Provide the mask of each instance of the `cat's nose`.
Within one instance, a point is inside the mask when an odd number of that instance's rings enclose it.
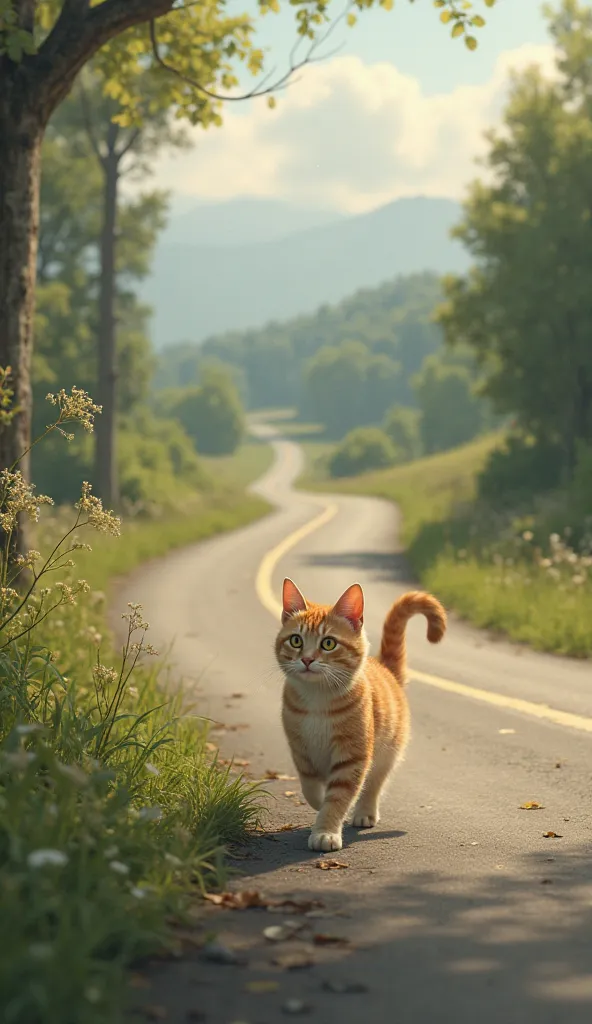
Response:
[[[308,657],[302,656],[301,660],[307,669],[309,668],[312,663],[315,659],[312,657]]]

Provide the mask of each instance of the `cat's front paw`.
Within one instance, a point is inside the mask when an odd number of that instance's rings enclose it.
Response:
[[[326,852],[333,851],[337,851],[342,849],[342,839],[341,834],[324,832],[312,832],[309,838],[308,844],[309,850]]]
[[[377,811],[375,814],[369,813],[358,813],[360,812],[354,814],[352,825],[355,827],[362,828],[372,828],[378,823],[379,817]]]

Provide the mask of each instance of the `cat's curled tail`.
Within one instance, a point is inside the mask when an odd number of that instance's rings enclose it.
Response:
[[[379,661],[392,672],[400,685],[405,685],[407,674],[406,641],[406,628],[408,620],[416,614],[423,614],[427,620],[427,640],[432,643],[437,643],[443,638],[446,628],[446,613],[443,607],[435,597],[428,593],[416,591],[411,591],[401,596],[392,606],[384,622]]]

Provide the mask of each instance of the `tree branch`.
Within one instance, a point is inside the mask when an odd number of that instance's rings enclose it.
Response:
[[[65,0],[61,12],[52,30],[35,57],[31,59],[32,71],[36,76],[43,116],[47,120],[55,108],[68,93],[78,72],[98,50],[110,40],[130,27],[155,19],[167,13],[173,8],[174,0],[106,0],[92,7],[89,0]]]
[[[292,50],[290,64],[287,70],[269,86],[265,84],[273,74],[273,69],[265,75],[261,83],[248,92],[236,95],[222,95],[208,89],[201,83],[187,76],[165,60],[160,54],[156,34],[156,24],[154,18],[150,22],[150,36],[153,54],[156,63],[164,70],[174,75],[205,96],[215,101],[230,102],[238,102],[270,94],[286,87],[296,72],[306,65],[328,59],[341,49],[341,45],[328,53],[315,55],[315,51],[326,42],[338,23],[343,20],[354,5],[352,0],[342,13],[329,27],[326,33],[320,38],[312,41],[304,57],[296,61],[296,52],[302,41],[303,37],[299,36]]]

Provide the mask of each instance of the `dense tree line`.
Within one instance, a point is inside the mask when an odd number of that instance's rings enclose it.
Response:
[[[300,418],[323,425],[327,438],[339,440],[352,429],[381,426],[389,414],[389,437],[396,421],[401,425],[392,448],[384,438],[383,450],[403,459],[449,447],[474,437],[487,423],[487,408],[474,390],[478,375],[475,358],[465,348],[451,353],[444,348],[442,331],[433,314],[443,295],[436,275],[426,273],[399,278],[374,289],[365,289],[333,307],[321,307],[315,314],[269,325],[260,330],[230,333],[209,339],[201,346],[185,344],[172,347],[161,357],[156,376],[157,387],[176,388],[190,381],[199,382],[203,369],[213,361],[233,372],[237,387],[250,408],[296,407]],[[361,449],[356,435],[356,453]]]
[[[549,16],[551,33],[557,48],[557,76],[547,80],[539,68],[531,68],[515,78],[501,131],[491,132],[486,164],[491,173],[487,183],[478,180],[471,187],[456,234],[474,256],[472,272],[446,281],[446,303],[439,318],[449,341],[470,348],[484,370],[484,390],[500,413],[513,416],[518,429],[503,457],[496,456],[490,468],[494,478],[483,483],[489,495],[568,481],[578,474],[578,464],[588,465],[592,434],[592,136],[592,9],[578,0],[564,0]]]

